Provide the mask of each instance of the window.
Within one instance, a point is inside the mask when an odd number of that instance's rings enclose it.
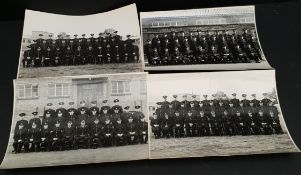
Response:
[[[52,84],[48,84],[48,96],[51,97],[66,97],[70,96],[70,85],[67,83],[50,83]]]
[[[221,18],[220,20],[219,18],[219,24],[226,24],[227,22],[225,18]]]
[[[140,80],[140,92],[142,93],[146,93],[147,91],[147,87],[146,80]]]
[[[200,19],[202,20],[198,20],[195,22],[199,25],[208,25],[209,24],[209,20],[207,19]]]
[[[17,85],[17,92],[18,98],[23,99],[25,99],[38,98],[39,94],[38,89],[38,85],[26,84],[21,84],[23,85],[19,84],[21,85]]]
[[[254,22],[254,18],[250,17],[249,17],[247,18],[246,19],[246,23],[253,23]]]
[[[239,21],[241,23],[245,23],[246,22],[246,18],[240,18]]]
[[[130,81],[112,81],[112,92],[110,93],[115,94],[129,94],[130,92]]]

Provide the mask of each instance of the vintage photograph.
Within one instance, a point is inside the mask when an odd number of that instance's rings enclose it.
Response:
[[[285,124],[277,96],[274,70],[259,70],[257,71],[239,71],[199,73],[173,74],[149,74],[147,88],[150,125],[150,159],[168,158],[239,155],[290,152],[299,152],[290,136]]]
[[[147,106],[146,73],[130,73],[128,74],[107,74],[92,76],[83,76],[59,78],[41,78],[21,79],[15,80],[15,92],[14,113],[7,151],[1,166],[3,168],[15,168],[78,164],[147,159],[149,158]]]
[[[237,70],[260,69],[267,69],[271,68],[262,51],[258,38],[255,21],[255,10],[254,6],[239,6],[237,7],[211,8],[205,9],[178,10],[170,11],[140,12],[140,19],[143,41],[144,60],[145,70],[152,71],[185,70]]]
[[[143,71],[143,62],[140,53],[140,30],[136,7],[134,4],[107,12],[97,14],[82,16],[74,16],[62,15],[26,10],[19,63],[18,78],[54,77],[59,76],[90,75],[117,73],[138,72]]]

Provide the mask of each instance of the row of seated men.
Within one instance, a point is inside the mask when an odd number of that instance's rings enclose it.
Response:
[[[232,34],[228,33],[231,31],[204,31],[206,32],[198,31],[190,31],[188,34],[183,31],[177,33],[173,30],[170,34],[164,33],[163,35],[155,34],[154,38],[148,39],[144,45],[144,52],[148,60],[149,64],[154,65],[190,64],[207,64],[230,63],[247,63],[254,62],[258,63],[262,60],[260,48],[256,36],[247,29],[245,29],[242,34],[238,33],[238,30],[234,30]]]
[[[155,137],[155,138],[184,137],[217,136],[251,135],[258,135],[279,134],[283,133],[278,115],[279,115],[278,109],[274,106],[272,101],[266,97],[261,100],[257,100],[255,94],[251,95],[255,98],[252,100],[246,100],[246,94],[243,94],[243,100],[236,99],[236,95],[234,92],[232,100],[222,99],[207,100],[207,95],[204,95],[204,100],[202,101],[195,100],[187,101],[184,95],[184,100],[180,102],[176,100],[177,96],[174,96],[175,100],[171,102],[166,101],[167,96],[164,96],[165,101],[157,103],[157,107],[151,119],[151,123],[152,131]]]
[[[40,38],[32,41],[34,42],[29,45],[27,50],[24,51],[22,62],[24,67],[39,67],[60,66],[62,65],[67,66],[71,65],[94,64],[115,63],[139,62],[139,48],[134,44],[134,40],[131,39],[131,35],[127,35],[127,39],[123,41],[120,35],[118,35],[116,30],[114,34],[106,34],[105,38],[101,32],[98,37],[94,38],[92,33],[90,38],[85,38],[85,34],[82,35],[82,38],[77,38],[76,34],[72,40],[69,35],[65,36],[68,38],[62,38],[59,34],[57,39],[52,39],[52,35],[48,35],[49,39],[43,39],[43,34],[40,34]]]
[[[116,106],[112,107],[111,109],[113,113],[110,112],[110,108],[104,105],[100,111],[97,106],[93,106],[89,109],[83,106],[77,109],[71,107],[67,110],[63,108],[53,109],[46,109],[43,116],[38,116],[37,112],[33,112],[33,116],[29,121],[22,118],[26,114],[24,113],[20,114],[21,119],[17,121],[14,132],[14,140],[13,145],[15,153],[26,152],[53,151],[57,151],[87,148],[94,148],[126,145],[139,144],[146,144],[148,140],[148,124],[145,120],[145,116],[140,110],[140,106],[135,106],[135,111],[129,111],[129,106],[123,108]]]

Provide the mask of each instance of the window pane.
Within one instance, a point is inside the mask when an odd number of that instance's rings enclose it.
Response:
[[[69,84],[65,83],[64,85],[63,83],[63,96],[69,96]]]
[[[54,95],[58,96],[62,96],[62,84],[56,84],[56,94]]]
[[[113,81],[115,82],[112,82],[112,93],[117,93],[117,82]]]
[[[118,82],[118,93],[124,93],[124,85],[122,81]]]
[[[25,92],[24,85],[20,85],[16,86],[18,87],[18,97],[20,98],[24,98],[25,94]]]
[[[38,95],[38,85],[34,85],[36,86],[32,86],[32,96],[34,97],[38,97],[39,93]]]
[[[125,90],[124,91],[125,93],[129,93],[130,91],[130,83],[131,82],[128,81],[124,82],[125,86]]]
[[[55,95],[55,85],[53,84],[49,84],[48,87],[48,94],[50,97],[54,97]]]
[[[32,97],[32,88],[31,87],[33,86],[29,85],[25,85],[25,97]]]

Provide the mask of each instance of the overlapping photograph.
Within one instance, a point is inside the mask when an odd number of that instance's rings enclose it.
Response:
[[[143,71],[142,66],[143,61],[140,55],[140,32],[137,11],[135,5],[131,5],[104,13],[82,16],[74,16],[62,15],[26,10],[22,41],[19,61],[18,78],[53,77],[57,76],[88,75],[134,72]]]
[[[150,74],[148,78],[148,98],[150,125],[150,159],[167,158],[193,157],[214,156],[224,156],[254,154],[281,153],[286,152],[297,152],[299,151],[292,140],[286,127],[280,107],[275,84],[275,75],[273,70],[260,70],[260,71],[226,72],[195,73],[177,74]]]
[[[23,79],[15,80],[15,94],[14,111],[12,120],[12,124],[7,151],[4,160],[1,165],[2,168],[15,168],[49,166],[105,162],[124,161],[143,159],[149,159],[148,130],[148,124],[146,94],[146,73],[132,73],[130,74],[106,74],[94,76],[83,76],[59,78],[45,78]]]
[[[140,14],[141,28],[143,40],[144,58],[145,70],[152,71],[185,70],[237,70],[260,69],[269,69],[271,68],[263,54],[258,38],[255,21],[255,10],[254,6],[240,6],[236,7],[213,8],[203,9],[182,10],[168,11],[142,12]]]

